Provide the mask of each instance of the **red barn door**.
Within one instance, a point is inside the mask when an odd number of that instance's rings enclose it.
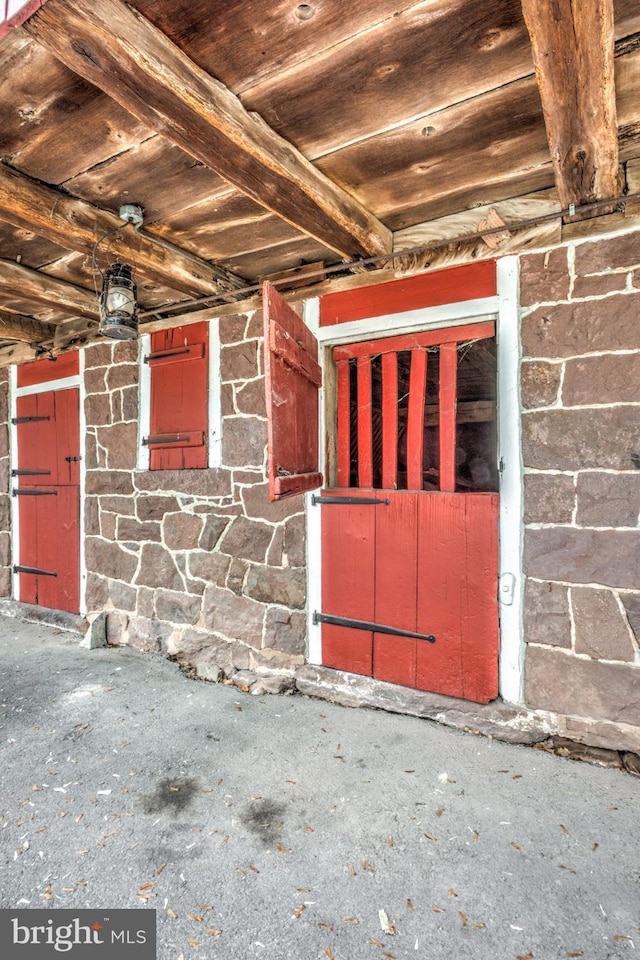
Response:
[[[498,560],[498,503],[495,422],[495,344],[493,323],[483,323],[333,348],[337,377],[337,485],[317,498],[322,510],[322,610],[315,617],[322,625],[323,664],[408,686],[481,702],[493,699],[498,693],[498,621],[497,598]]]
[[[17,465],[13,470],[13,494],[18,500],[18,563],[13,568],[20,578],[20,599],[25,602],[75,613],[79,610],[79,393],[76,387],[62,390],[42,392],[18,397],[15,421],[17,433]]]

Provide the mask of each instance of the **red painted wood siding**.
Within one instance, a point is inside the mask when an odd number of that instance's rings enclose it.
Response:
[[[53,360],[43,359],[20,365],[17,370],[17,387],[25,387],[60,379],[79,375],[79,353],[75,351],[60,355]]]
[[[151,338],[151,353],[147,359],[151,372],[151,395],[150,434],[147,439],[150,453],[150,470],[205,468],[208,462],[207,434],[208,428],[208,324],[203,322],[154,333]]]
[[[484,261],[480,263],[467,265],[377,285],[326,295],[320,299],[320,326],[327,326],[344,322],[358,320],[440,305],[494,296],[497,291],[496,270],[495,261]]]
[[[270,500],[277,500],[319,487],[323,481],[319,471],[318,436],[319,413],[318,392],[321,382],[317,343],[307,326],[270,283],[263,285],[263,313],[265,356],[265,384],[268,425],[268,474]]]

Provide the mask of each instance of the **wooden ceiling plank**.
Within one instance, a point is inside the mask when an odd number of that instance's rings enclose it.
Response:
[[[78,0],[72,4],[45,4],[23,28],[65,65],[102,90],[145,123],[174,142],[254,200],[347,259],[387,252],[391,245],[391,232],[347,192],[319,172],[305,157],[257,117],[247,112],[234,94],[188,59],[170,40],[142,16],[118,0]]]
[[[83,288],[59,280],[46,274],[6,260],[0,260],[0,297],[17,297],[23,302],[52,306],[66,311],[67,315],[82,316],[93,319],[98,318],[98,299],[95,294]]]
[[[108,242],[109,256],[114,260],[122,260],[134,266],[144,275],[160,283],[193,295],[212,293],[220,286],[213,281],[212,269],[206,262],[177,250],[169,251],[123,222],[119,216],[39,182],[0,162],[0,219],[39,235],[68,249],[91,255],[97,240],[106,234],[113,233]]]
[[[26,343],[39,343],[52,337],[55,330],[55,325],[44,323],[32,317],[22,315],[0,310],[0,340],[9,340]]]
[[[559,198],[563,206],[578,205],[619,196],[620,187],[614,70],[614,0],[522,0],[522,9],[531,40],[536,73]]]

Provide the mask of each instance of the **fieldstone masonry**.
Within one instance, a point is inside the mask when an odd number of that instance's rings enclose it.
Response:
[[[594,744],[636,750],[640,747],[640,523],[640,232],[594,242],[583,242],[521,259],[522,351],[521,371],[523,454],[525,477],[525,639],[527,644],[525,674],[527,706],[561,713],[566,733]]]
[[[141,471],[136,469],[138,422],[138,367],[136,343],[98,344],[86,348],[85,407],[87,430],[86,527],[87,604],[89,612],[107,610],[107,642],[130,644],[144,650],[156,649],[203,670],[218,667],[228,675],[236,670],[287,671],[304,662],[306,632],[305,529],[302,497],[274,504],[268,500],[266,477],[266,419],[260,318],[242,315],[221,319],[222,468],[210,470]]]

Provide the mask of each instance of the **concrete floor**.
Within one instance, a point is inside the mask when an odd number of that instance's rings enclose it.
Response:
[[[0,908],[140,908],[157,910],[158,960],[201,958],[292,960],[364,960],[370,958],[529,960],[632,958],[640,944],[640,780],[624,772],[571,761],[522,746],[500,743],[418,719],[367,709],[351,709],[301,696],[250,696],[233,687],[190,680],[169,660],[123,648],[83,650],[77,637],[58,628],[0,617],[2,778],[0,784]]]

